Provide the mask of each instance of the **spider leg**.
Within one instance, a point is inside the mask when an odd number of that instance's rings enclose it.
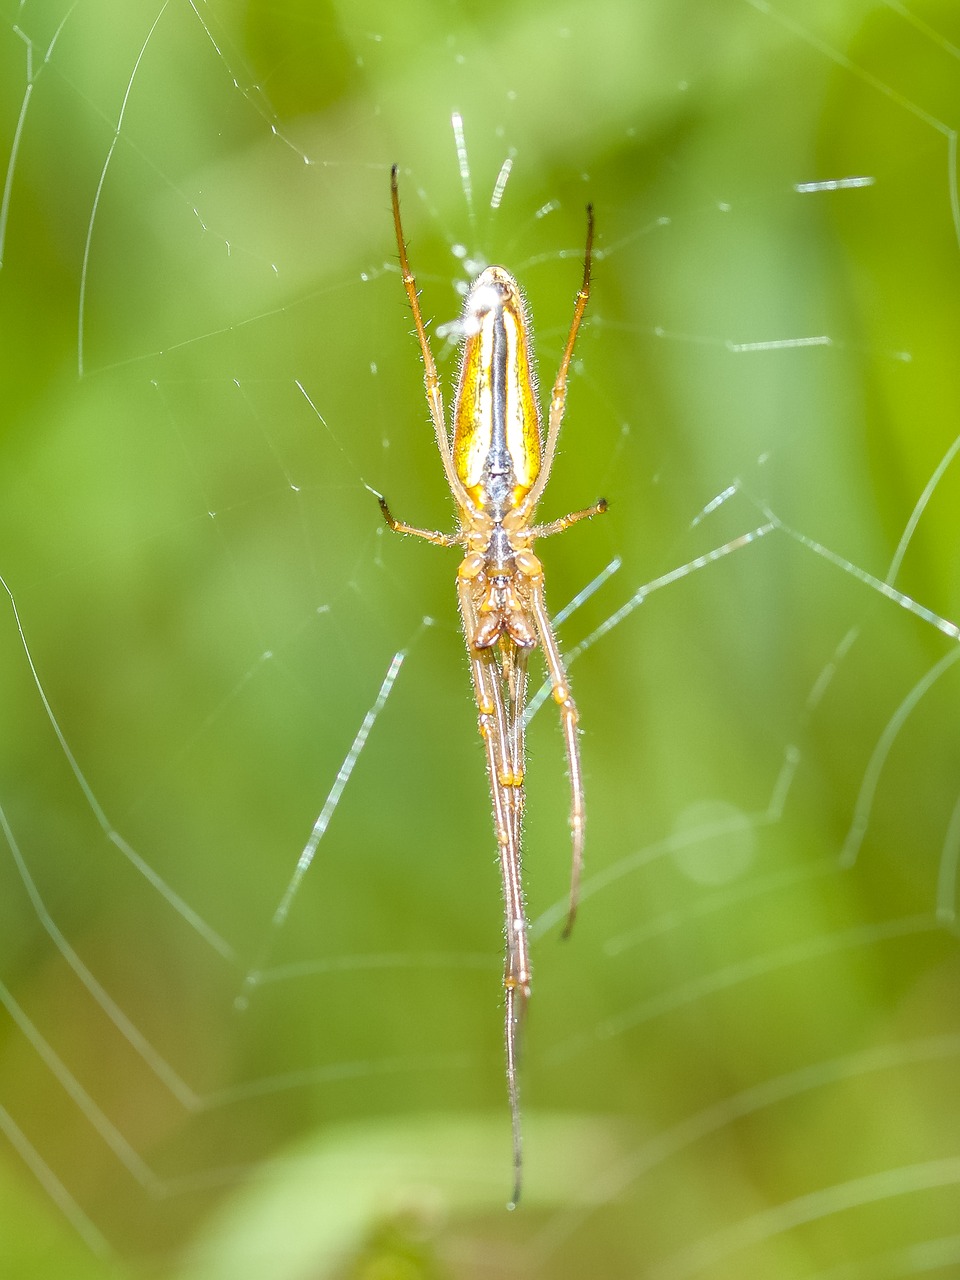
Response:
[[[522,933],[519,939],[517,973],[505,973],[505,1036],[507,1052],[507,1074],[511,1105],[514,1158],[514,1188],[509,1207],[515,1208],[520,1198],[522,1175],[522,1138],[520,1123],[518,1083],[518,1063],[523,1026],[530,989],[531,971],[527,948],[526,920],[523,910],[522,891],[518,882],[518,894],[521,908],[518,918]],[[520,837],[524,805],[525,739],[524,711],[526,697],[529,650],[511,642],[506,645],[501,665],[501,678],[510,693],[507,711],[507,744],[512,782],[509,792],[515,836],[517,882],[520,878]]]
[[[504,869],[505,900],[510,903],[512,929],[508,929],[509,969],[524,1000],[529,995],[531,975],[521,877],[521,837],[525,790],[525,730],[523,714],[526,697],[529,650],[503,637],[499,655],[491,650],[494,699],[498,701],[497,716],[505,721],[499,750],[502,759],[498,781],[503,789],[510,833],[508,864]]]
[[[543,525],[531,526],[527,532],[531,540],[549,536],[563,531],[581,520],[591,518],[608,510],[608,504],[606,499],[599,499],[596,503],[587,508],[576,511]]]
[[[421,529],[397,520],[393,517],[386,500],[382,495],[376,494],[380,507],[386,523],[394,532],[413,535],[424,539],[436,545],[444,547],[458,545],[462,539],[457,535],[445,534],[441,532]]]
[[[545,604],[542,571],[528,577],[529,598],[553,691],[553,697],[559,708],[567,758],[571,793],[571,808],[569,821],[572,845],[571,879],[568,914],[562,937],[570,936],[576,918],[583,861],[585,813],[582,770],[578,737],[578,712],[570,691],[567,674]]]
[[[577,336],[590,292],[593,235],[594,225],[592,205],[587,205],[587,232],[585,249],[583,278],[576,299],[573,316],[566,344],[551,395],[549,410],[547,435],[539,473],[535,482],[521,504],[522,513],[528,517],[535,509],[543,493],[553,465],[566,401],[568,373]]]
[[[518,1082],[518,1057],[520,1040],[528,995],[520,988],[505,981],[505,1033],[508,1091],[511,1120],[514,1180],[511,1198],[506,1207],[512,1210],[518,1206],[522,1188],[522,1136]]]
[[[410,303],[424,365],[425,389],[438,447],[447,481],[457,501],[462,505],[468,501],[465,489],[455,469],[445,422],[439,378],[421,314],[415,276],[410,268],[400,214],[398,179],[398,167],[395,163],[391,170],[391,202],[403,284]]]
[[[523,803],[523,750],[522,701],[526,684],[527,653],[508,641],[507,656],[498,662],[494,647],[476,648],[475,639],[479,626],[472,579],[462,574],[458,578],[459,599],[478,710],[478,726],[485,749],[504,894],[506,953],[504,976],[506,1069],[512,1133],[514,1180],[511,1208],[518,1202],[522,1183],[522,1138],[519,1095],[518,1066],[522,1027],[531,984],[529,947],[521,881],[520,828]]]

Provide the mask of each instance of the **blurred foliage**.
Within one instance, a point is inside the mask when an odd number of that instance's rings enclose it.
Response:
[[[956,165],[960,13],[947,2],[744,0],[457,3],[23,3],[0,21],[0,129],[11,164],[0,210],[0,459],[6,623],[0,630],[0,803],[9,850],[0,859],[0,1274],[14,1276],[327,1277],[855,1277],[955,1270],[960,966],[955,937],[958,749],[956,639],[890,596],[894,588],[944,620],[958,615],[958,468],[946,464],[901,557],[897,549],[918,500],[957,438],[960,241]],[[561,608],[616,556],[622,567],[562,627],[568,653],[658,579],[722,546],[726,554],[669,580],[582,654],[573,669],[587,773],[588,881],[575,938],[561,947],[551,924],[567,891],[567,792],[558,727],[548,707],[531,725],[525,857],[537,969],[523,1064],[527,1184],[519,1212],[504,1214],[510,1173],[499,1003],[501,921],[489,804],[454,604],[455,555],[386,535],[370,488],[385,491],[400,518],[438,529],[452,520],[392,244],[387,174],[394,161],[425,315],[449,323],[473,264],[501,260],[523,281],[533,312],[545,396],[562,349],[577,285],[588,200],[599,226],[595,282],[544,519],[607,496],[610,514],[543,546],[552,607]],[[406,655],[281,932],[270,917],[395,653]],[[471,177],[460,173],[450,117],[461,116]],[[46,718],[18,624],[69,753]],[[435,349],[449,389],[457,354],[439,337]]]
[[[405,1219],[392,1219],[375,1227],[359,1254],[343,1274],[343,1280],[444,1280],[449,1273],[439,1265],[416,1222]]]

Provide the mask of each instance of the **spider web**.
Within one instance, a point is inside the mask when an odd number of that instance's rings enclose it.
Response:
[[[680,5],[503,5],[469,19],[445,7],[20,2],[2,10],[0,261],[4,376],[0,825],[0,1270],[9,1275],[354,1276],[390,1260],[422,1276],[881,1277],[956,1273],[959,873],[956,290],[960,248],[956,147],[960,30],[951,5],[730,0]],[[433,529],[451,524],[392,240],[387,175],[396,160],[413,266],[448,390],[454,375],[457,295],[482,264],[502,261],[527,288],[544,385],[561,353],[578,281],[587,200],[597,209],[597,267],[544,520],[606,496],[610,513],[544,545],[547,586],[581,714],[588,811],[586,880],[576,934],[560,945],[569,858],[562,742],[544,690],[531,699],[525,855],[535,974],[522,1077],[527,1179],[521,1210],[505,1216],[511,1158],[498,1009],[502,923],[484,770],[454,602],[455,555],[388,536],[370,489],[386,493],[397,516]]]

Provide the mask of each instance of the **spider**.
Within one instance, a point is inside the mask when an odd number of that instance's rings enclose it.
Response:
[[[475,279],[466,296],[461,325],[463,345],[451,440],[446,427],[439,380],[420,309],[415,278],[410,268],[400,214],[397,165],[391,171],[392,210],[403,282],[410,304],[424,364],[426,397],[446,478],[458,510],[458,530],[450,534],[418,528],[394,518],[383,495],[377,495],[385,521],[393,531],[417,536],[441,547],[460,546],[466,550],[457,572],[457,589],[489,779],[504,894],[506,947],[504,982],[506,1073],[512,1132],[514,1186],[510,1209],[518,1204],[522,1180],[522,1145],[518,1077],[520,1031],[531,988],[531,969],[521,874],[521,823],[524,804],[524,722],[529,654],[540,645],[561,719],[571,790],[572,871],[568,914],[563,936],[569,936],[576,915],[583,855],[585,813],[576,708],[545,602],[543,567],[532,549],[534,542],[608,509],[605,499],[543,525],[531,523],[553,466],[566,401],[568,369],[589,294],[593,235],[593,207],[588,205],[584,271],[565,348],[551,395],[546,440],[543,445],[527,312],[517,282],[502,266],[489,266]]]

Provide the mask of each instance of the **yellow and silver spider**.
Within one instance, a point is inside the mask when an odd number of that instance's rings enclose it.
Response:
[[[524,800],[524,714],[529,653],[540,644],[561,719],[571,786],[572,870],[569,909],[564,935],[568,935],[575,919],[583,854],[584,804],[577,712],[545,602],[543,566],[532,550],[534,542],[607,509],[605,500],[545,524],[532,523],[554,461],[566,398],[568,373],[575,342],[589,294],[593,232],[592,206],[588,206],[584,271],[564,352],[551,395],[545,445],[542,436],[526,309],[516,281],[503,267],[489,266],[475,279],[466,296],[461,323],[463,346],[451,441],[446,427],[438,375],[425,330],[401,224],[396,165],[391,174],[392,208],[404,287],[409,298],[424,364],[426,395],[446,479],[457,506],[458,528],[453,535],[421,529],[394,519],[385,499],[378,495],[384,518],[393,530],[423,538],[439,546],[461,546],[466,550],[457,572],[457,588],[491,790],[505,901],[505,1037],[514,1167],[513,1208],[520,1196],[522,1167],[520,1114],[517,1070],[520,1030],[532,982],[521,875],[521,823]]]

